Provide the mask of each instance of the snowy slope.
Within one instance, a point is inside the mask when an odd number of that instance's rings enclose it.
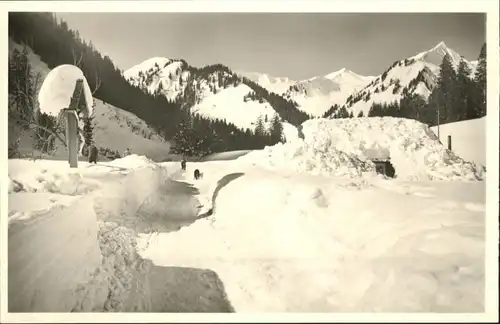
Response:
[[[439,130],[440,141],[447,147],[448,136],[451,136],[452,144],[452,150],[458,155],[469,161],[473,161],[478,164],[486,166],[486,117],[482,118],[440,125]],[[436,135],[438,134],[437,126],[431,128]]]
[[[121,153],[128,147],[130,148],[132,153],[144,155],[156,160],[163,160],[168,156],[169,152],[170,144],[153,131],[142,119],[131,113],[108,104],[104,104],[101,100],[94,98],[95,105],[94,110],[95,140],[98,147],[106,148]],[[41,82],[49,74],[50,70],[46,64],[29,48],[28,57],[29,61],[34,73],[39,73],[42,77]],[[21,136],[19,151],[23,156],[33,152],[34,134],[30,132],[24,132]],[[60,146],[54,153],[54,157],[67,159],[67,154],[64,148]],[[9,49],[11,52],[15,48],[21,51],[23,47],[10,40],[9,43]]]
[[[184,91],[186,84],[185,82],[189,75],[189,71],[185,71],[187,66],[185,62],[161,57],[153,57],[142,62],[134,66],[123,73],[124,77],[133,85],[145,89],[148,93],[153,94],[159,92],[166,96],[170,100],[174,100]]]
[[[265,102],[261,103],[253,100],[245,101],[242,98],[253,90],[244,84],[241,84],[235,87],[229,87],[213,95],[207,97],[191,108],[192,112],[203,116],[207,118],[213,118],[227,121],[242,129],[255,129],[257,119],[261,116],[263,118],[267,118],[268,123],[265,123],[265,128],[269,128],[272,119],[276,113],[269,103]]]
[[[94,131],[95,141],[98,146],[105,147],[113,150],[117,150],[122,154],[127,147],[133,154],[144,155],[156,161],[161,161],[169,156],[170,143],[166,141],[153,130],[141,119],[136,116],[136,115],[108,104],[104,104],[101,100],[95,99],[96,104],[94,118],[95,116],[95,126]]]
[[[452,63],[456,69],[461,60],[465,61],[474,74],[477,62],[469,62],[463,58],[457,53],[445,45],[442,41],[433,48],[406,59],[394,62],[383,74],[375,78],[365,87],[357,92],[346,101],[345,105],[348,111],[352,111],[355,116],[362,110],[365,117],[373,103],[389,103],[401,99],[404,93],[413,94],[418,94],[427,100],[435,85],[440,71],[439,67],[443,58],[447,53],[451,58]]]

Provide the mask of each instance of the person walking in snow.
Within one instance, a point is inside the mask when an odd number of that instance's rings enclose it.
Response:
[[[129,147],[128,149],[127,147],[123,154],[123,157],[125,157],[131,154]]]
[[[186,170],[186,161],[184,157],[181,162],[181,166],[182,170]]]
[[[98,150],[96,146],[92,144],[89,148],[89,157],[88,162],[96,164],[98,155]]]

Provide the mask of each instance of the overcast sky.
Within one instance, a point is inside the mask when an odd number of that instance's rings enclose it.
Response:
[[[289,13],[94,13],[57,13],[58,17],[64,19],[71,29],[76,29],[85,40],[90,40],[103,55],[108,55],[119,68],[125,70],[153,56],[184,59],[190,64],[196,66],[219,63],[229,66],[233,70],[264,72],[274,76],[285,76],[294,79],[303,79],[326,74],[345,67],[361,75],[378,75],[396,60],[403,59],[433,47],[441,41],[467,59],[475,61],[486,38],[484,14],[444,13],[355,13],[351,14],[333,13]]]

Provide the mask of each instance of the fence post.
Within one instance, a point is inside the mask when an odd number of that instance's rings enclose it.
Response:
[[[451,135],[448,135],[448,150],[450,150],[451,152],[452,148],[452,144]]]

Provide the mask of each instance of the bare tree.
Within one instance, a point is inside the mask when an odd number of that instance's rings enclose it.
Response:
[[[78,67],[80,67],[81,62],[83,58],[83,52],[80,53],[80,57],[78,59],[76,53],[73,47],[72,49],[73,65],[74,65]]]
[[[93,91],[92,90],[92,95],[94,95],[99,88],[101,84],[101,80],[98,76],[96,72],[95,79],[95,87]]]

